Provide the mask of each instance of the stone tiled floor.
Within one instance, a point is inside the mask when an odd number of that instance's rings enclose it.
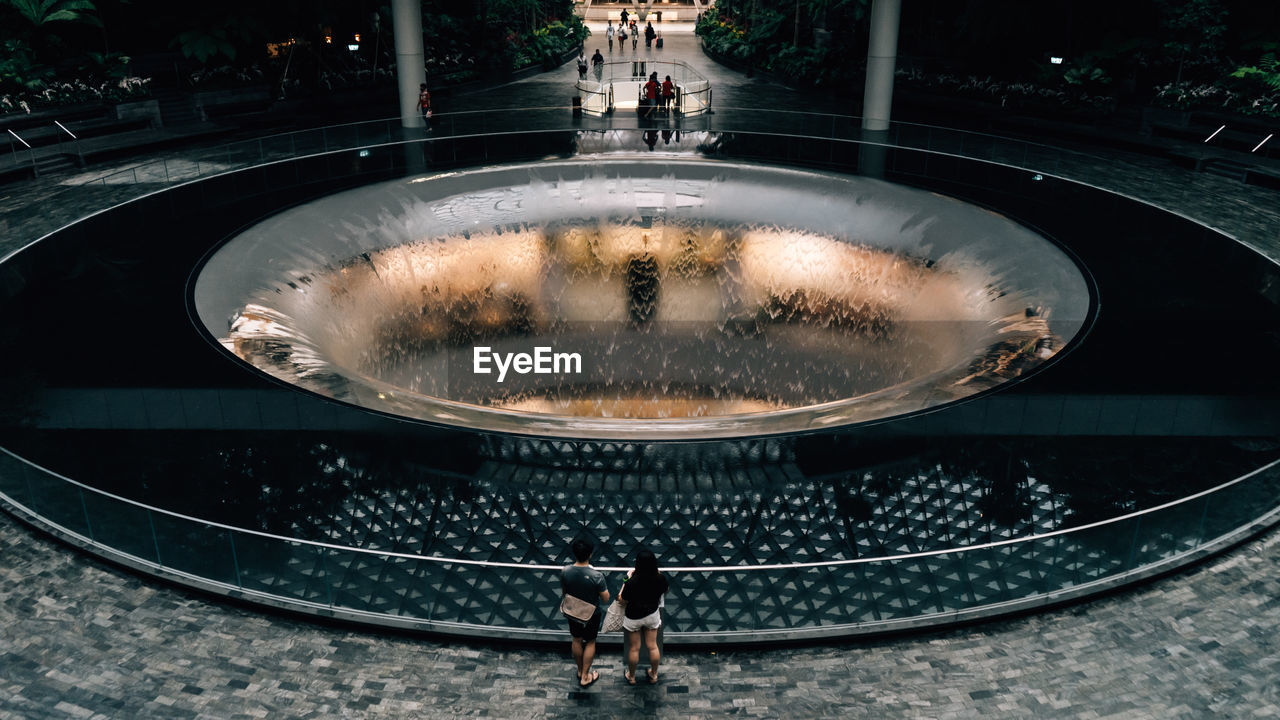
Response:
[[[567,648],[559,651],[489,646],[327,627],[258,612],[166,586],[81,557],[0,513],[0,718],[500,717],[507,718],[574,717],[902,717],[1243,718],[1280,716],[1280,532],[1274,531],[1196,569],[1114,596],[1032,617],[901,639],[756,651],[675,650],[666,660],[660,686],[630,688],[623,683],[617,649],[606,650],[598,665],[604,678],[585,693],[574,689]],[[1099,151],[1076,160],[1069,175],[1177,209],[1274,254],[1280,253],[1280,194],[1174,168],[1159,159]],[[14,213],[48,195],[48,183],[0,187],[0,235],[7,250],[121,194],[106,189],[77,191],[42,207],[40,217],[13,222]],[[516,105],[556,90],[572,67],[458,103]],[[706,72],[723,85],[725,100],[787,91],[764,89],[713,65]],[[668,32],[668,55],[685,54],[701,67],[708,65],[677,32]]]
[[[603,679],[585,692],[575,689],[568,652],[457,643],[320,626],[222,603],[142,579],[81,557],[0,514],[0,718],[127,717],[181,718],[458,717],[540,718],[723,717],[831,718],[892,717],[1244,718],[1280,716],[1280,638],[1280,532],[1247,544],[1214,563],[1130,592],[1028,618],[903,639],[801,648],[722,652],[682,649],[668,654],[659,686],[625,686],[618,650],[606,648],[597,664]]]

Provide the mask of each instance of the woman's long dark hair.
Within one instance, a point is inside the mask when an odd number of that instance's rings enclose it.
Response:
[[[635,570],[633,574],[633,578],[647,580],[656,579],[659,575],[657,559],[653,553],[646,549],[640,549],[636,555]]]

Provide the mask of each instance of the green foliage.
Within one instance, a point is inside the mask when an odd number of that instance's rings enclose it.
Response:
[[[1104,69],[1093,65],[1083,63],[1067,70],[1062,79],[1069,85],[1087,88],[1096,88],[1108,85],[1113,81]]]
[[[813,48],[797,48],[793,46],[787,46],[778,54],[771,66],[771,70],[787,77],[797,84],[818,86],[823,84],[829,80],[827,73],[827,53]]]
[[[50,79],[38,88],[32,88],[10,93],[0,93],[0,114],[17,113],[27,113],[44,108],[75,104],[114,102],[149,95],[149,79],[134,77],[125,77],[103,81],[91,79],[87,82],[79,78],[67,81]]]
[[[1263,55],[1256,66],[1242,66],[1230,75],[1234,78],[1255,81],[1275,91],[1280,92],[1280,61],[1275,53],[1268,53]]]
[[[178,47],[185,57],[207,65],[212,59],[223,58],[230,62],[245,54],[244,50],[258,43],[265,36],[260,22],[254,16],[224,12],[195,19],[195,26],[177,34],[170,43],[170,47]]]
[[[705,45],[712,54],[727,57],[733,60],[742,61],[750,60],[754,54],[752,45],[746,41],[746,33],[721,15],[717,6],[704,14],[697,27],[698,34],[702,36]]]
[[[1247,115],[1280,118],[1280,92],[1266,87],[1232,85],[1226,82],[1194,84],[1190,82],[1168,84],[1157,87],[1152,102],[1155,106],[1181,110],[1203,110],[1232,112]]]
[[[721,0],[715,7],[702,15],[696,30],[708,52],[731,61],[741,62],[787,77],[790,82],[803,85],[832,85],[857,74],[860,58],[855,57],[847,43],[833,43],[822,49],[809,44],[809,32],[816,27],[852,29],[853,25],[866,19],[869,0],[806,0],[768,5],[750,0]],[[802,34],[796,46],[797,13]]]
[[[122,78],[129,75],[128,68],[131,58],[118,52],[110,52],[104,53],[90,52],[86,54],[89,61],[89,70],[95,74],[101,75],[110,78]]]
[[[11,39],[3,42],[3,53],[0,53],[0,91],[15,92],[26,90],[37,90],[45,87],[53,77],[52,69],[37,62],[31,49],[27,44],[19,40]]]
[[[1215,65],[1220,62],[1227,33],[1227,11],[1220,0],[1156,0],[1161,25],[1165,35],[1164,49],[1167,61],[1177,65],[1177,80],[1180,81],[1184,67],[1194,68]]]
[[[57,22],[72,22],[89,24],[101,27],[101,21],[96,15],[96,7],[91,0],[3,0],[5,4],[13,8],[19,16],[36,28],[41,28],[47,24]]]
[[[896,74],[897,82],[902,86],[924,88],[935,93],[955,95],[996,103],[1007,110],[1035,114],[1060,115],[1064,113],[1089,118],[1105,115],[1114,110],[1115,100],[1110,95],[1094,91],[1087,87],[1057,84],[1048,86],[1025,82],[1009,82],[989,77],[928,73],[912,69],[899,69]]]
[[[560,57],[580,46],[585,38],[588,31],[576,15],[568,22],[554,21],[543,27],[534,29],[526,36],[516,41],[519,47],[513,59],[513,70],[540,64],[547,69],[558,64]]]
[[[869,10],[869,4],[863,0],[812,0],[802,5],[808,8],[809,20],[816,21],[835,16],[858,22],[865,18]]]
[[[207,64],[212,59],[221,56],[230,61],[235,61],[237,47],[229,38],[225,28],[212,28],[210,29],[195,29],[180,33],[175,38],[171,45],[179,48],[185,57]]]
[[[1182,110],[1203,110],[1232,112],[1245,115],[1280,118],[1280,60],[1275,52],[1265,52],[1256,64],[1239,67],[1227,76],[1200,83],[1187,82],[1173,83],[1157,87],[1152,102],[1156,106]]]

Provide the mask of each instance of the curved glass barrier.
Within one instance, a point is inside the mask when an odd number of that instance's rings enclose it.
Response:
[[[565,106],[442,113],[436,113],[429,131],[402,127],[399,118],[359,122],[278,134],[183,153],[180,157],[161,158],[116,171],[64,189],[86,194],[87,189],[100,188],[104,205],[117,203],[148,192],[266,163],[350,149],[421,140],[527,132],[540,126],[547,131],[587,131],[605,135],[634,128],[635,118],[630,112],[604,120],[575,122]],[[759,108],[720,107],[714,115],[703,112],[710,107],[712,90],[706,82],[690,77],[682,97],[685,116],[669,126],[652,128],[653,135],[673,133],[693,137],[721,134],[765,132],[775,135],[878,143],[895,147],[913,148],[1018,166],[1051,174],[1069,172],[1072,167],[1095,167],[1099,157],[1018,139],[912,123],[893,122],[888,131],[869,135],[861,129],[861,117]],[[606,82],[603,89],[583,95],[583,104],[605,109],[619,96],[610,93]],[[43,214],[37,207],[12,211],[15,222],[26,222]]]
[[[785,640],[876,632],[947,623],[1068,600],[1176,567],[1241,540],[1275,521],[1280,499],[1280,464],[1260,461],[1258,469],[1183,498],[1086,524],[962,546],[821,561],[670,566],[669,642]],[[203,589],[316,614],[436,632],[530,639],[562,639],[556,565],[433,556],[302,538],[192,516],[85,485],[6,451],[0,452],[0,499],[17,514],[103,556]],[[258,218],[283,206],[271,190],[313,184],[292,203],[365,182],[431,169],[589,151],[643,150],[652,136],[667,146],[660,131],[571,128],[520,132],[521,116],[491,113],[442,118],[428,137],[408,138],[395,120],[273,136],[193,157],[185,175],[163,162],[130,170],[126,183],[150,189],[253,166],[248,172],[174,191],[217,212],[235,200],[252,199],[243,213]],[[1160,365],[1139,368],[1157,378],[1145,399],[1126,406],[1119,396],[1054,395],[1052,381],[1027,396],[1006,397],[919,419],[905,434],[1042,434],[1155,435],[1231,438],[1275,438],[1274,415],[1244,404],[1214,405],[1212,394],[1256,395],[1256,389],[1190,387],[1175,354],[1162,349]],[[60,430],[135,429],[227,430],[233,414],[251,416],[250,429],[380,430],[371,415],[307,415],[301,399],[292,418],[273,417],[250,406],[261,389],[190,388],[166,375],[171,387],[149,385],[139,396],[181,395],[185,408],[179,416],[143,412],[141,416],[44,418]],[[816,166],[857,165],[868,147],[854,118],[806,116],[787,121],[787,134],[754,132],[747,117],[712,117],[739,130],[672,132],[671,141],[706,155]],[[888,170],[936,189],[965,188],[966,177],[933,177],[959,154],[1049,174],[1059,165],[1093,160],[1015,141],[900,124],[887,141],[929,146],[936,153],[900,152],[883,159]],[[1120,347],[1139,323],[1165,344],[1176,338],[1163,327],[1206,327],[1231,320],[1230,314],[1164,318],[1162,305],[1139,306],[1131,324],[1103,332],[1100,347]],[[1023,183],[1006,192],[1021,204],[1080,214],[1059,204],[1079,191],[1065,183],[1055,189],[1018,169],[983,167]],[[1206,245],[1230,240],[1205,229],[1172,242],[1156,227],[1138,248]],[[111,222],[136,227],[146,213],[127,207],[121,217],[83,230],[85,243]],[[1037,427],[1030,417],[1033,404],[1057,406],[1053,427]],[[1162,298],[1160,272],[1149,272],[1151,285],[1136,288],[1142,298]],[[830,136],[847,131],[857,143],[817,136],[824,123]],[[579,469],[588,475],[601,460],[583,455]],[[813,470],[809,479],[831,477],[839,468]],[[1137,234],[1145,225],[1132,219],[1122,231]],[[1240,368],[1215,378],[1230,385]],[[622,568],[608,567],[613,588]],[[528,602],[502,602],[515,593]],[[151,467],[154,482],[167,477]],[[1223,263],[1224,276],[1238,268]]]
[[[1230,482],[1174,502],[1105,521],[1059,531],[967,547],[835,561],[706,567],[666,567],[673,586],[667,603],[668,641],[793,639],[928,625],[1055,602],[1160,572],[1241,540],[1272,520],[1280,500],[1279,461]],[[134,566],[163,571],[214,592],[270,600],[302,611],[323,611],[362,621],[449,633],[483,630],[489,637],[558,638],[560,631],[558,566],[414,555],[308,541],[209,522],[121,498],[57,475],[4,451],[0,453],[0,497],[12,509],[69,540]],[[614,588],[628,567],[603,567]],[[517,592],[524,599],[519,603],[501,600]],[[1259,518],[1259,508],[1274,509]]]

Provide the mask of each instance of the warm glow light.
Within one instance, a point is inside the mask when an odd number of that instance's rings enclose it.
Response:
[[[353,38],[356,43],[358,43],[361,41],[361,37],[359,33],[353,34]]]
[[[662,162],[638,176],[611,172],[583,166],[581,180],[531,181],[526,167],[435,175],[353,191],[316,219],[313,206],[288,212],[239,238],[250,248],[261,238],[284,237],[275,262],[254,276],[252,291],[207,299],[215,281],[244,273],[244,259],[219,252],[198,281],[203,320],[236,356],[285,382],[369,409],[430,422],[567,436],[587,431],[610,437],[727,437],[745,427],[798,429],[867,421],[947,403],[1019,376],[1061,348],[1065,335],[1048,325],[1049,312],[1069,330],[1089,298],[1086,290],[1071,285],[1066,299],[1016,275],[1017,266],[1002,259],[1008,246],[983,244],[1004,227],[1016,252],[1050,265],[1070,262],[1019,241],[1024,234],[999,215],[914,192],[903,203],[871,193],[880,186],[815,177],[779,172],[786,182],[756,182],[755,171],[731,178],[670,175]],[[539,348],[579,360],[578,369],[564,372],[514,370],[505,379],[480,377],[476,357],[523,357]],[[343,222],[332,239],[323,234],[335,217],[371,215],[379,219]],[[834,207],[851,194],[859,199],[857,213]],[[778,222],[733,218],[739,207]]]
[[[327,34],[324,36],[324,40],[325,44],[332,44],[332,36]]]

